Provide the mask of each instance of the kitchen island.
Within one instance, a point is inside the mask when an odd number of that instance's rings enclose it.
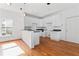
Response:
[[[40,39],[40,31],[27,30],[23,30],[22,33],[22,40],[30,47],[28,48],[33,48],[37,45],[39,45],[40,41],[39,37]]]

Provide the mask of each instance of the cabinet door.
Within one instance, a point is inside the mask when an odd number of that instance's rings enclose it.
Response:
[[[75,42],[79,43],[79,18],[77,17],[78,18],[67,19],[66,22],[66,40],[68,41]]]
[[[61,37],[61,33],[59,32],[54,32],[50,33],[50,38],[53,40],[59,41]]]

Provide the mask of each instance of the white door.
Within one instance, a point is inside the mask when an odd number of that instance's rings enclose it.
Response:
[[[74,18],[68,19],[66,21],[66,40],[69,41],[77,43],[79,43],[79,17]]]

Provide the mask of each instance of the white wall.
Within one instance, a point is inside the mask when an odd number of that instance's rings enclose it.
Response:
[[[73,42],[78,43],[77,41],[79,41],[78,39],[75,39],[74,41],[70,39],[67,39],[67,35],[66,35],[68,31],[66,26],[68,25],[65,23],[68,23],[67,20],[73,19],[76,21],[76,18],[79,18],[79,7],[77,6],[73,7],[75,8],[71,8],[66,10],[62,12],[63,17],[62,17],[64,21],[63,20],[64,25],[63,28],[64,26],[63,30],[64,28],[63,36],[61,36],[65,38],[63,40],[69,41]],[[70,30],[72,29],[71,27]],[[76,23],[75,21],[74,23]],[[74,31],[76,31],[75,29]],[[78,33],[77,35],[79,35]],[[69,19],[69,18],[70,18],[71,19]],[[73,34],[72,33],[72,35],[73,35]],[[72,36],[71,35],[71,37],[72,37]]]
[[[21,34],[20,30],[21,32],[24,28],[24,16],[20,13],[10,11],[2,9],[0,9],[0,22],[1,20],[2,19],[12,19],[13,21],[13,27],[14,25],[13,32],[13,36],[11,37],[20,38],[21,38]],[[0,24],[1,24],[2,23],[0,23]]]

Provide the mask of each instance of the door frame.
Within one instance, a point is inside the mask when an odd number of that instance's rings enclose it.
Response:
[[[69,41],[67,40],[67,36],[68,28],[67,30],[68,23],[67,25],[67,20],[71,20],[71,19],[75,18],[79,18],[79,16],[69,16],[71,17],[66,17],[65,22],[65,41]],[[76,19],[74,19],[74,20],[75,20]]]

